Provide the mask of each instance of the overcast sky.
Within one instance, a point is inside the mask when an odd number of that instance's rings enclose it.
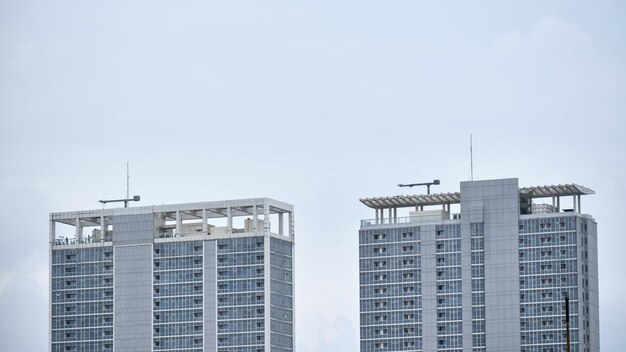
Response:
[[[358,231],[360,219],[374,217],[374,212],[359,203],[359,197],[401,194],[398,183],[442,179],[434,191],[456,191],[469,176],[468,134],[474,135],[475,179],[519,177],[521,186],[576,183],[595,189],[597,195],[584,197],[581,207],[598,221],[599,242],[601,345],[603,351],[624,351],[626,306],[622,300],[626,289],[624,217],[626,193],[626,5],[625,1],[465,1],[461,2],[391,1],[70,1],[0,0],[0,279],[0,351],[46,351],[48,334],[48,213],[100,207],[96,200],[125,195],[125,162],[131,163],[131,194],[141,194],[143,205],[230,199],[267,196],[296,205],[296,262],[297,349],[301,352],[358,352]]]

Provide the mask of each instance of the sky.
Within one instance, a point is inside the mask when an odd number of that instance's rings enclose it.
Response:
[[[0,221],[2,225],[0,253],[0,351],[46,351],[48,330],[48,213],[99,208],[97,200],[125,196],[126,162],[130,162],[131,194],[140,194],[144,205],[260,197],[270,197],[295,205],[296,235],[296,345],[299,352],[358,352],[358,231],[360,220],[374,217],[374,212],[357,201],[362,197],[407,194],[396,184],[441,179],[432,191],[453,192],[470,177],[469,134],[473,135],[474,179],[518,177],[522,186],[577,183],[597,191],[582,200],[582,209],[598,221],[601,350],[623,351],[626,310],[622,297],[626,289],[623,225],[626,167],[626,3],[622,1],[391,1],[168,1],[0,0]]]

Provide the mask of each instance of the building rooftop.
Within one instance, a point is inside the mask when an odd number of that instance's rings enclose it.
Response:
[[[209,236],[228,236],[233,234],[250,233],[275,233],[293,238],[294,234],[293,225],[293,205],[268,198],[246,199],[149,206],[101,209],[50,213],[50,241],[56,245],[78,244],[104,242],[110,242],[117,231],[115,227],[115,219],[120,216],[143,215],[153,215],[154,223],[154,235],[156,239],[182,237],[198,235]],[[285,230],[283,215],[287,214],[288,220]]]
[[[422,206],[460,204],[460,192],[454,192],[452,193],[447,193],[412,195],[402,195],[382,197],[361,198],[360,201],[367,206],[374,209],[383,209]],[[567,196],[578,196],[595,194],[594,190],[575,184],[560,185],[549,185],[529,187],[523,187],[519,189],[520,196],[524,198],[543,198]]]

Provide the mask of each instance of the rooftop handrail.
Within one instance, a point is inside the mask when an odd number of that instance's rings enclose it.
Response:
[[[60,236],[60,237],[55,239],[54,244],[57,245],[66,245],[81,244],[90,243],[111,242],[111,236],[107,236],[98,238],[91,236],[86,236],[81,238]]]
[[[381,225],[399,224],[414,223],[436,222],[443,221],[451,219],[449,218],[444,218],[440,215],[436,215],[424,216],[425,215],[417,216],[409,216],[403,217],[389,218],[367,219],[361,220],[361,227]],[[452,214],[451,218],[456,219],[456,214]]]

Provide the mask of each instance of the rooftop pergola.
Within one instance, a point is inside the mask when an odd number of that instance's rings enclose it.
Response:
[[[412,207],[422,210],[424,206],[442,205],[449,210],[451,204],[460,204],[460,192],[454,192],[452,193],[426,194],[416,195],[403,195],[380,197],[361,198],[360,202],[370,208],[378,210],[403,208]],[[594,190],[575,184],[549,185],[529,187],[523,187],[519,189],[520,197],[528,199],[541,198],[552,198],[554,207],[560,209],[560,197],[569,196],[574,196],[574,208],[580,209],[580,196],[595,194]]]
[[[194,203],[161,205],[121,208],[98,209],[81,211],[50,213],[51,242],[54,240],[54,233],[55,223],[61,223],[75,227],[76,238],[82,237],[82,227],[98,227],[105,234],[115,216],[152,214],[164,221],[174,222],[175,233],[180,233],[185,222],[194,221],[202,225],[202,233],[207,234],[210,219],[226,218],[227,228],[230,234],[233,230],[233,218],[242,217],[251,218],[256,225],[257,219],[262,219],[269,225],[269,215],[278,215],[279,234],[283,235],[283,215],[288,214],[287,232],[291,238],[294,234],[293,225],[293,206],[289,204],[268,198],[255,198],[248,199],[204,202]]]
[[[409,207],[420,207],[434,205],[456,204],[460,203],[460,192],[455,192],[453,193],[444,193],[420,195],[403,195],[383,197],[361,198],[360,201],[367,206],[374,209],[383,209]]]

